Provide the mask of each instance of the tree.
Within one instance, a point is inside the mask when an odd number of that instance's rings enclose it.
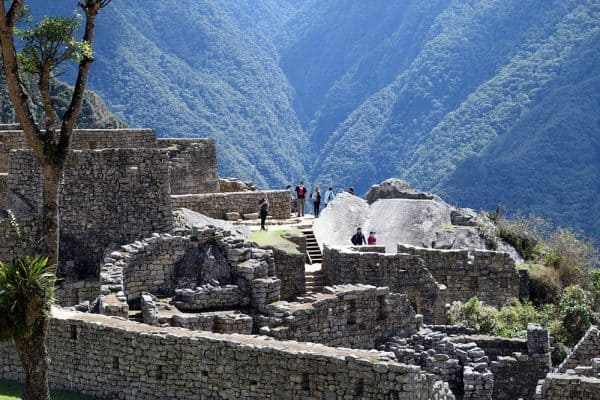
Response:
[[[62,179],[73,132],[81,109],[93,56],[91,51],[96,20],[99,10],[108,5],[111,0],[84,0],[77,3],[85,15],[85,26],[82,41],[77,43],[73,38],[77,25],[75,18],[46,18],[34,28],[23,31],[17,30],[17,23],[26,11],[25,0],[1,1],[0,24],[0,43],[4,69],[9,95],[15,111],[16,118],[24,132],[27,141],[42,168],[43,184],[42,236],[46,254],[54,265],[58,265],[59,243],[58,192]],[[50,93],[50,85],[53,74],[64,61],[78,59],[78,72],[70,104],[64,114],[59,127],[56,121],[56,115]],[[44,119],[42,125],[36,119],[30,103],[30,98],[21,79],[21,70],[38,75]],[[24,43],[21,53],[17,55],[14,38],[20,38]]]
[[[49,399],[49,391],[47,378],[48,360],[45,341],[51,307],[55,277],[53,273],[54,267],[49,264],[47,258],[25,256],[7,263],[0,262],[0,320],[0,340],[13,339],[26,376],[26,383],[22,399],[27,400]]]

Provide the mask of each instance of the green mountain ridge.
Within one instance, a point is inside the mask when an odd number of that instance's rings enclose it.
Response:
[[[559,224],[581,228],[600,239],[599,113],[598,97],[600,6],[595,0],[421,0],[356,2],[349,0],[244,0],[238,1],[208,0],[167,3],[154,0],[113,0],[98,20],[95,49],[96,59],[89,84],[106,102],[111,110],[130,125],[155,127],[161,136],[209,136],[217,139],[221,174],[256,180],[259,186],[279,187],[300,180],[343,188],[354,185],[361,194],[372,184],[394,175],[406,179],[414,187],[439,192],[449,201],[476,208],[494,208],[499,202],[526,213],[533,211]],[[74,3],[30,1],[33,11],[42,14],[70,13]]]

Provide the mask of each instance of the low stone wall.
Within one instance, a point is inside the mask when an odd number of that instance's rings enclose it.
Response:
[[[178,309],[188,311],[200,311],[212,309],[235,308],[242,306],[244,299],[243,293],[237,285],[214,286],[208,284],[192,289],[176,289],[173,303]]]
[[[175,195],[188,194],[211,193],[219,192],[219,184],[216,145],[214,139],[201,138],[185,139],[178,139],[168,138],[166,139],[157,139],[158,146],[167,150],[169,158],[169,169],[171,194]]]
[[[13,129],[0,129],[0,172],[7,172],[9,164],[9,154],[10,150],[26,148],[27,145],[22,131],[17,130]],[[6,128],[16,128],[16,126],[10,127],[10,126]]]
[[[448,383],[454,394],[459,398],[465,400],[491,400],[495,383],[493,375],[488,366],[488,358],[482,349],[473,342],[460,342],[442,332],[437,332],[430,329],[424,329],[408,337],[395,337],[386,344],[386,349],[394,353],[398,361],[409,364],[419,366]]]
[[[236,212],[241,215],[246,214],[258,213],[259,208],[260,192],[243,192],[221,193],[178,195],[171,196],[173,208],[186,208],[213,218],[225,219],[225,213]],[[290,200],[288,191],[282,190],[280,191],[264,191],[268,196],[270,206],[269,211],[269,215],[278,219],[285,219],[290,217]]]
[[[557,372],[563,373],[570,369],[573,369],[579,366],[587,366],[591,365],[591,360],[594,358],[600,357],[600,329],[596,326],[591,326],[579,342],[574,347],[572,351],[561,364],[557,369]]]
[[[445,287],[437,283],[433,276],[424,266],[421,257],[404,254],[397,254],[374,252],[360,252],[351,247],[330,247],[326,245],[323,250],[322,270],[327,284],[331,285],[351,283],[363,283],[378,286],[388,286],[394,292],[407,294],[413,306],[418,313],[423,314],[426,323],[445,324]],[[369,249],[368,245],[360,248]]]
[[[274,262],[274,275],[278,277],[281,281],[281,299],[290,301],[299,296],[306,294],[306,277],[305,273],[306,253],[306,237],[301,234],[296,235],[287,235],[283,237],[298,246],[296,252],[290,252],[268,246],[264,248],[273,250]]]
[[[261,333],[282,340],[293,340],[322,343],[330,346],[372,349],[376,344],[393,335],[407,336],[417,331],[422,323],[422,318],[416,316],[406,295],[391,293],[387,287],[378,288],[366,285],[343,285],[339,286],[326,287],[323,292],[302,298],[300,302],[279,302],[267,305],[265,311],[266,316],[258,316]]]
[[[219,311],[215,312],[210,312],[199,314],[177,314],[173,316],[171,322],[172,326],[177,326],[192,330],[205,331],[217,333],[231,334],[235,333],[248,335],[253,333],[253,319],[251,316],[234,311]]]
[[[516,352],[527,354],[528,352],[528,343],[527,339],[515,338],[505,338],[493,336],[470,334],[461,334],[455,338],[456,341],[469,342],[475,342],[478,346],[483,349],[488,357],[493,360],[500,356],[509,356]]]
[[[600,400],[600,378],[570,374],[558,373],[549,373],[546,377],[536,389],[535,400]]]
[[[126,400],[202,398],[213,399],[340,399],[344,398],[424,400],[429,399],[447,400],[454,399],[447,385],[419,368],[387,360],[385,353],[332,348],[319,345],[276,341],[260,337],[225,335],[148,326],[98,315],[83,314],[54,309],[48,340],[50,355],[49,381],[52,388],[72,391],[96,397]],[[0,346],[0,379],[24,379],[12,342],[3,342]]]
[[[91,279],[67,282],[63,282],[54,290],[54,298],[56,303],[64,307],[67,307],[76,305],[86,301],[92,301],[96,299],[100,291],[100,283],[99,279]]]
[[[520,277],[514,262],[508,253],[479,250],[452,250],[434,249],[398,244],[398,253],[404,253],[418,256],[423,259],[425,267],[432,273],[437,282],[447,286],[447,302],[460,301],[464,302],[474,296],[487,304],[498,307],[504,304],[512,298],[518,298],[520,293]]]

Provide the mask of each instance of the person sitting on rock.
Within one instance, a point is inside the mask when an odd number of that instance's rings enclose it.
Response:
[[[375,232],[371,231],[368,237],[367,241],[368,245],[376,245],[376,241]]]
[[[367,243],[365,239],[364,235],[362,232],[362,228],[358,226],[356,233],[352,236],[351,241],[353,245],[360,246]]]

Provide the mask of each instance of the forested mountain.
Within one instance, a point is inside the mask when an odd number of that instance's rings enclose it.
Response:
[[[600,238],[600,202],[600,3],[596,0],[240,0],[182,0],[174,3],[154,0],[113,0],[98,22],[95,62],[89,86],[100,94],[114,112],[130,125],[154,127],[164,136],[210,136],[217,139],[222,174],[254,179],[261,186],[279,186],[303,177],[312,183],[354,186],[363,193],[369,185],[391,176],[403,177],[414,186],[440,193],[449,201],[476,208],[494,208],[498,204],[551,218],[555,222],[580,228]],[[40,14],[69,13],[75,2],[31,0],[32,10]]]

